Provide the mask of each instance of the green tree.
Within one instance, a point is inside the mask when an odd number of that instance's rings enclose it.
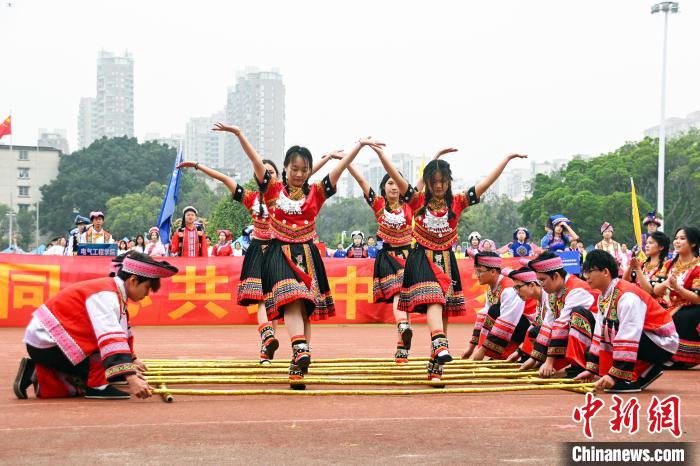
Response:
[[[18,212],[15,218],[16,225],[15,225],[17,237],[17,245],[25,251],[32,251],[36,246],[36,210],[28,210],[24,211]]]
[[[467,209],[461,216],[458,227],[458,233],[461,241],[465,241],[471,231],[479,231],[483,239],[491,239],[500,247],[512,240],[512,232],[518,227],[523,226],[522,216],[518,210],[518,203],[505,196],[487,198],[481,203]]]
[[[239,236],[244,228],[252,223],[249,212],[241,203],[233,200],[228,189],[225,195],[216,203],[209,218],[207,229],[208,237],[214,242],[219,241],[216,237],[216,230],[227,229],[231,231],[234,239]],[[257,190],[257,185],[252,179],[244,185],[246,190]]]
[[[8,235],[9,231],[9,219],[7,215],[10,211],[10,207],[4,204],[0,204],[0,250],[4,250],[7,246],[9,241]],[[13,226],[15,220],[13,218]],[[14,225],[12,229],[16,228]]]
[[[174,217],[180,217],[183,209],[187,206],[191,205],[196,208],[200,217],[209,218],[213,208],[221,199],[221,195],[218,195],[210,189],[205,181],[206,175],[189,170],[182,173],[180,185],[180,192],[175,212]],[[159,210],[155,213],[156,219],[160,211]],[[231,195],[226,191],[228,198]]]
[[[331,203],[325,203],[319,214],[316,224],[316,228],[320,240],[325,242],[331,248],[340,243],[342,231],[346,231],[347,233],[345,244],[347,247],[349,234],[355,230],[362,231],[366,237],[370,235],[375,236],[377,229],[377,224],[373,213],[364,198],[343,198]]]
[[[154,142],[139,144],[135,138],[120,137],[111,139],[103,138],[94,142],[89,147],[61,157],[58,175],[52,182],[42,187],[41,226],[43,232],[50,232],[57,235],[62,234],[71,226],[74,217],[73,209],[78,208],[82,215],[86,215],[91,211],[100,210],[106,213],[107,200],[129,193],[140,193],[148,184],[154,181],[164,184],[168,180],[176,154],[174,149]],[[107,217],[106,224],[109,231],[111,219]]]
[[[640,212],[642,216],[656,205],[657,185],[658,140],[646,138],[640,141],[627,143],[613,152],[588,160],[574,160],[561,170],[549,176],[539,174],[533,182],[532,197],[521,204],[520,210],[526,222],[542,227],[548,216],[560,212],[574,221],[574,228],[588,246],[600,240],[599,226],[606,220],[615,226],[615,236],[619,241],[634,244],[631,213],[630,176],[634,179],[637,190]],[[700,205],[694,201],[700,197],[700,131],[693,130],[668,141],[666,150],[665,231],[670,234],[683,224],[697,225],[700,221]]]
[[[116,196],[107,200],[107,214],[109,218],[109,230],[115,238],[121,238],[125,236],[134,237],[139,234],[145,234],[149,228],[156,225],[157,217],[159,213],[166,186],[154,181],[147,185],[143,192],[126,194],[122,196]]]

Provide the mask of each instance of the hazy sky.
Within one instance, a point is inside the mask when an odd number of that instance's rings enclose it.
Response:
[[[541,160],[579,153],[595,155],[615,149],[625,141],[641,139],[643,130],[658,123],[663,16],[649,14],[653,2],[636,0],[596,1],[362,1],[111,1],[12,0],[11,7],[3,0],[0,9],[0,119],[13,110],[14,144],[36,144],[37,128],[66,128],[71,148],[77,147],[77,117],[80,96],[94,96],[98,50],[131,51],[135,60],[135,131],[140,139],[146,133],[183,133],[188,118],[210,114],[225,107],[227,86],[234,85],[236,71],[251,66],[280,68],[286,88],[286,145],[305,144],[315,153],[346,146],[363,134],[386,140],[389,151],[431,155],[439,147],[454,146],[461,150],[449,158],[464,175],[483,172],[506,152],[517,151]],[[700,108],[700,1],[680,1],[680,13],[670,17],[667,116],[683,116]]]

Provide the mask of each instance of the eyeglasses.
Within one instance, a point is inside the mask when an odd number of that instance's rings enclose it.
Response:
[[[602,272],[602,270],[597,268],[590,268],[592,269],[588,269],[582,270],[582,275],[586,278],[590,276],[591,272],[597,271],[598,272]]]
[[[475,273],[476,275],[480,275],[485,273],[489,271],[489,269],[485,268],[481,269],[475,269]]]
[[[513,288],[517,291],[518,291],[523,287],[529,285],[526,283],[524,284],[518,285],[514,285]]]

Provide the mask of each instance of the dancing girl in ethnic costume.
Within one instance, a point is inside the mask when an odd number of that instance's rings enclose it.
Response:
[[[257,311],[258,331],[261,337],[260,356],[260,364],[269,364],[279,346],[279,341],[275,338],[276,322],[272,322],[268,319],[263,296],[261,272],[263,254],[271,239],[269,211],[264,202],[260,202],[261,196],[261,190],[253,191],[247,190],[235,180],[213,169],[192,161],[187,161],[180,164],[178,168],[190,167],[200,171],[206,175],[221,182],[228,188],[232,195],[232,199],[242,204],[250,213],[253,223],[253,228],[250,244],[243,260],[237,294],[237,304],[244,306],[257,304]],[[272,180],[278,179],[279,172],[275,163],[267,158],[262,160],[268,177]],[[230,127],[219,123],[212,130],[233,132]],[[330,158],[325,156],[314,168],[314,172],[321,168]]]
[[[676,252],[675,258],[667,262],[661,273],[664,281],[654,287],[655,295],[664,297],[678,332],[680,341],[679,348],[673,358],[675,368],[690,368],[700,363],[700,229],[693,227],[682,227],[674,234],[674,248]]]
[[[262,266],[262,288],[268,319],[275,320],[283,318],[290,337],[292,349],[292,359],[289,370],[290,380],[300,380],[308,370],[311,360],[308,342],[310,334],[309,318],[324,319],[335,315],[335,308],[322,259],[314,242],[316,218],[324,202],[335,193],[336,184],[343,171],[354,159],[364,145],[381,144],[367,139],[359,140],[350,153],[343,157],[323,180],[312,185],[308,183],[313,165],[312,155],[308,149],[298,146],[290,147],[285,156],[282,180],[271,179],[261,158],[237,127],[221,125],[222,129],[231,132],[237,136],[246,154],[252,161],[255,174],[269,212],[271,241],[263,257]],[[291,388],[304,389],[303,384],[293,383]]]
[[[414,213],[414,226],[412,234],[416,242],[407,259],[399,302],[399,310],[405,312],[426,313],[428,326],[431,332],[431,359],[428,366],[428,377],[433,380],[440,380],[444,364],[452,360],[445,331],[449,315],[460,315],[466,312],[457,262],[451,247],[457,242],[457,224],[463,210],[479,202],[480,196],[492,185],[512,159],[527,157],[522,155],[513,154],[508,156],[483,180],[469,190],[453,195],[451,187],[452,176],[449,164],[439,159],[433,160],[425,167],[422,178],[426,191],[415,194],[409,203]]]
[[[374,212],[378,225],[377,236],[384,242],[375,259],[373,279],[373,302],[386,302],[391,303],[399,334],[395,356],[396,363],[407,363],[412,339],[412,331],[407,313],[398,309],[400,293],[403,281],[405,264],[410,249],[413,212],[409,204],[414,194],[414,190],[387,158],[381,148],[374,146],[373,148],[379,157],[387,172],[379,185],[380,195],[378,196],[358,171],[352,165],[347,168],[359,184],[366,200]]]

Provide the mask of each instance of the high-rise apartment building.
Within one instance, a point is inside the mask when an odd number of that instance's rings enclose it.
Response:
[[[281,75],[278,70],[264,71],[249,68],[237,75],[237,80],[234,87],[229,88],[227,101],[226,116],[226,122],[240,127],[248,139],[262,157],[271,159],[280,164],[283,160],[285,149],[285,89]],[[233,167],[241,173],[241,180],[246,180],[252,177],[252,168],[248,159],[241,148],[235,137],[226,138],[224,163],[226,167]]]
[[[104,137],[108,138],[125,136],[134,137],[134,88],[133,69],[134,63],[132,55],[126,52],[122,57],[106,51],[102,51],[98,54],[97,65],[96,98],[81,98],[79,119],[78,123],[79,143],[81,148],[87,146],[97,139]]]

